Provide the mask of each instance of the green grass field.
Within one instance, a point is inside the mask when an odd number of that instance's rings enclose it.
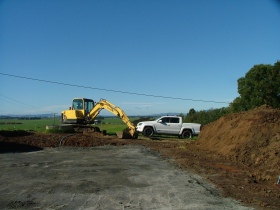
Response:
[[[40,133],[46,133],[51,132],[46,130],[46,126],[49,125],[59,125],[61,124],[60,119],[56,119],[50,118],[45,118],[41,119],[32,120],[14,119],[0,119],[0,130],[9,130],[7,131],[17,130],[34,131]],[[107,134],[109,135],[113,135],[127,128],[127,126],[120,118],[112,117],[110,118],[104,118],[100,124],[93,126],[97,126],[102,130],[106,130]],[[170,139],[175,138],[175,139],[179,138],[175,136],[161,135],[160,138],[165,138]],[[132,122],[139,119],[138,117],[131,117],[130,120]],[[196,141],[197,137],[196,136],[191,139]],[[155,138],[160,136],[154,135]]]
[[[55,122],[53,118],[44,118],[42,119],[29,120],[17,119],[0,119],[0,130],[23,130],[30,131],[30,130],[43,133],[46,132],[46,126],[49,125],[57,125],[61,124],[59,119],[55,119]],[[106,130],[108,134],[113,134],[120,131],[123,131],[128,126],[119,118],[114,117],[110,118],[105,118],[103,119],[101,124],[95,125],[97,126],[102,130]],[[131,122],[139,118],[133,117],[129,119],[131,120]]]

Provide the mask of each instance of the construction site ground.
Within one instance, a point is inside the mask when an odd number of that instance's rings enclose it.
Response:
[[[100,133],[85,134],[81,133],[71,134],[46,134],[21,131],[0,131],[0,158],[1,162],[0,193],[0,209],[73,209],[78,208],[87,209],[244,209],[251,207],[257,209],[280,209],[280,186],[277,182],[280,175],[280,111],[266,106],[262,106],[250,111],[227,115],[204,127],[197,140],[183,140],[175,137],[165,138],[158,136],[151,139],[141,136],[137,140],[119,139],[115,136],[104,136]]]

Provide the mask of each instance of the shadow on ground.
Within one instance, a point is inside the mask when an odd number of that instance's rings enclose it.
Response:
[[[23,144],[19,144],[11,142],[0,142],[0,153],[11,153],[28,152],[32,152],[42,150],[42,148],[28,145]]]
[[[33,133],[26,131],[22,130],[14,131],[8,131],[2,130],[4,131],[0,131],[0,136],[2,136],[2,138],[0,140],[0,153],[8,153],[27,152],[32,152],[42,150],[42,148],[25,144],[13,142],[5,142],[5,138],[10,137],[18,137],[29,136],[33,135]]]
[[[8,137],[15,137],[26,136],[33,135],[33,133],[31,132],[26,131],[22,130],[13,130],[9,131],[5,130],[1,130],[0,133],[1,136]]]

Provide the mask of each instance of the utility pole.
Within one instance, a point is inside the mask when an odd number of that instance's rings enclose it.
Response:
[[[53,114],[53,125],[55,125],[55,115],[58,113],[50,113]]]

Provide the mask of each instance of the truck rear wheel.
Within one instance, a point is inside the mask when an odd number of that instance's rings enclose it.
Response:
[[[152,127],[146,127],[145,129],[144,127],[143,134],[144,135],[148,137],[151,137],[154,133],[154,131]]]
[[[185,139],[191,139],[192,137],[192,132],[189,130],[184,130],[182,133],[181,137]]]

